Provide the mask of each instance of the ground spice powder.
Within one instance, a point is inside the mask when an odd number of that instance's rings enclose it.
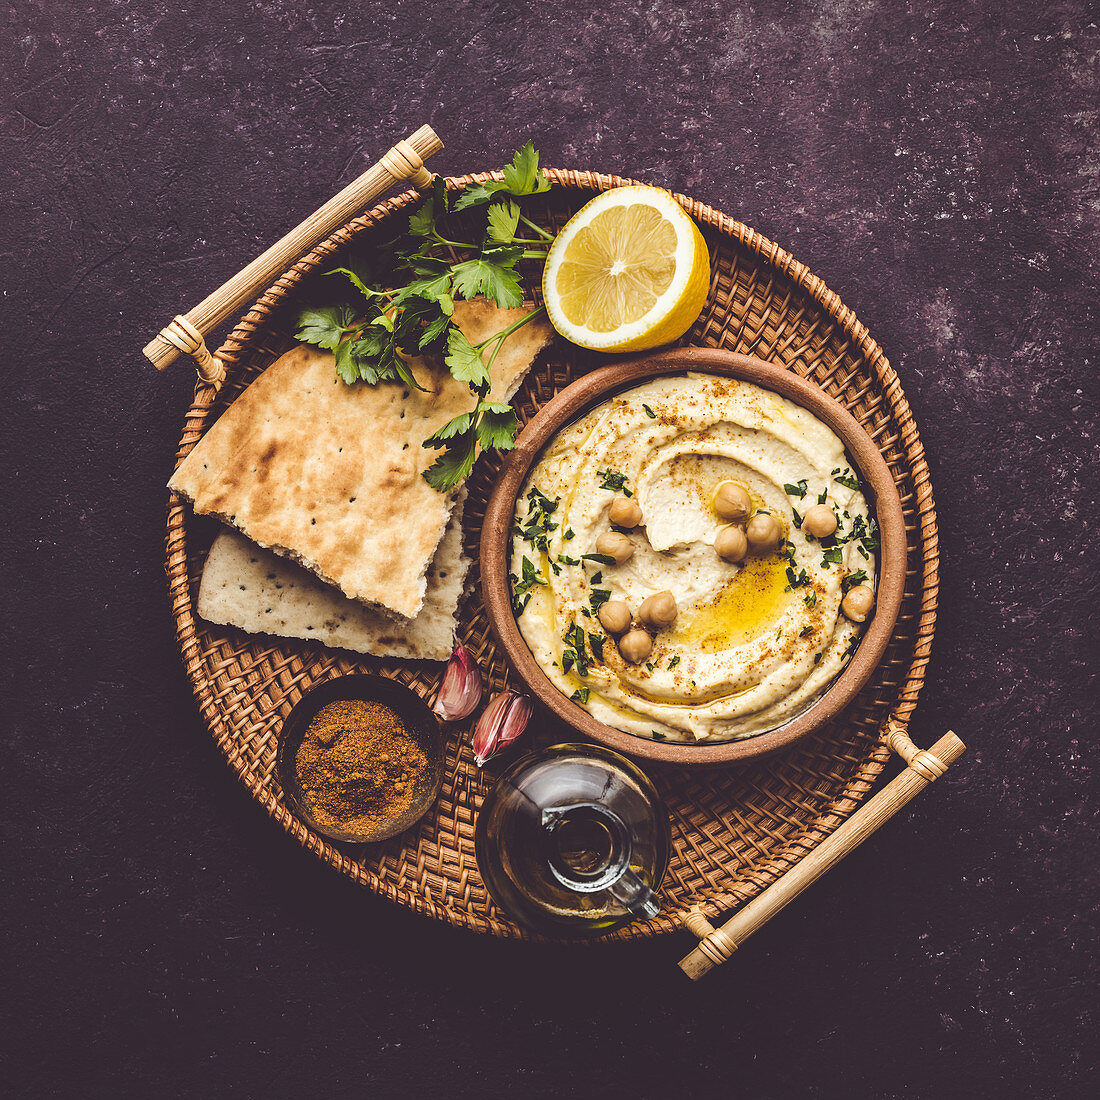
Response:
[[[381,703],[362,700],[339,700],[323,706],[314,717],[304,735],[295,757],[298,779],[309,812],[321,827],[352,833],[368,833],[406,813],[422,789],[429,762],[412,733],[395,711]]]

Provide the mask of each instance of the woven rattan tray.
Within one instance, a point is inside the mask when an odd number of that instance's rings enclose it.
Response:
[[[624,927],[607,938],[627,941],[688,927],[705,942],[715,932],[707,919],[749,900],[812,854],[867,797],[889,758],[891,741],[908,760],[915,753],[904,732],[925,676],[935,624],[938,584],[937,526],[928,470],[909,405],[884,354],[852,312],[815,276],[783,250],[746,226],[696,201],[677,196],[701,227],[712,254],[712,281],[708,304],[683,342],[757,355],[810,379],[847,407],[877,442],[898,485],[906,519],[909,565],[904,601],[892,640],[875,675],[841,718],[786,752],[743,766],[709,770],[647,766],[672,815],[673,851],[658,918]],[[511,937],[529,936],[493,907],[477,870],[473,838],[478,808],[493,779],[473,764],[468,728],[452,731],[442,794],[434,810],[409,832],[375,847],[337,847],[308,829],[284,804],[273,771],[280,724],[304,691],[319,681],[348,671],[382,671],[430,696],[438,683],[441,665],[373,660],[307,643],[254,636],[203,622],[195,616],[197,581],[215,528],[171,495],[167,523],[167,572],[181,655],[205,723],[242,784],[297,841],[335,869],[388,899],[459,927]],[[256,374],[292,345],[292,322],[305,285],[334,265],[334,254],[379,232],[417,197],[411,190],[345,225],[292,267],[252,305],[217,354],[228,370],[221,392],[200,379],[180,440],[177,462]],[[544,401],[602,359],[558,340],[540,360],[515,399],[523,424]],[[595,192],[632,181],[597,173],[547,170],[556,186],[531,207],[532,217],[555,230]],[[461,638],[476,655],[494,691],[508,683],[508,670],[495,649],[479,600],[476,564],[460,612]],[[470,478],[465,518],[466,547],[475,554],[482,515],[497,466],[483,457]],[[547,721],[525,746],[566,738],[570,732]],[[447,180],[454,189],[489,177],[474,175]],[[735,944],[707,951],[718,962]],[[933,765],[922,783],[939,773]]]

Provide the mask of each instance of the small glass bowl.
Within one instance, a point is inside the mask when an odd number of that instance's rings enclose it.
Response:
[[[420,696],[395,680],[378,675],[350,674],[325,681],[305,693],[286,718],[279,735],[275,767],[276,775],[284,797],[296,814],[313,830],[333,840],[348,843],[375,843],[399,834],[414,825],[434,804],[441,788],[444,768],[444,739],[441,724]],[[343,700],[360,700],[381,703],[396,712],[427,759],[428,767],[417,777],[412,804],[402,815],[383,821],[369,833],[344,832],[320,825],[311,814],[297,774],[296,761],[297,751],[310,724],[321,708],[330,703]]]

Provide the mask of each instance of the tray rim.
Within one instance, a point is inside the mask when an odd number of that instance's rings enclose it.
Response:
[[[905,454],[915,489],[915,513],[923,562],[923,581],[914,642],[906,677],[893,708],[883,720],[878,739],[841,790],[820,812],[741,883],[700,901],[696,910],[712,917],[757,895],[833,832],[869,794],[892,755],[884,739],[891,730],[906,728],[928,668],[934,634],[939,584],[938,528],[928,466],[915,422],[911,416],[901,427],[897,446]],[[182,661],[205,725],[231,768],[255,799],[298,843],[326,863],[381,896],[420,913],[467,930],[518,939],[540,939],[522,930],[383,881],[303,825],[264,784],[253,777],[214,701],[212,689],[196,654],[201,648],[187,577],[187,504],[169,490],[167,503],[166,566],[170,602]],[[887,394],[900,394],[900,381],[869,331],[818,276],[765,236],[720,211],[680,193],[671,192],[689,214],[711,231],[731,238],[816,301],[857,349]],[[235,362],[266,324],[268,312],[307,274],[351,237],[419,199],[418,191],[407,190],[381,202],[343,226],[283,273],[243,314],[216,353]],[[204,431],[216,390],[197,378],[194,399],[186,415],[175,461],[178,465]],[[591,194],[639,181],[610,174],[549,168],[544,169],[557,186]],[[681,917],[664,912],[655,921],[627,927],[593,942],[602,943],[639,939],[682,929]],[[500,170],[445,178],[449,191],[502,177]],[[185,563],[182,572],[171,567],[177,556]]]

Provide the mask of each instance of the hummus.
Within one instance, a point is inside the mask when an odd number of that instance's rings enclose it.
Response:
[[[849,659],[861,627],[841,614],[841,600],[852,585],[874,586],[878,531],[839,437],[810,412],[776,394],[745,382],[704,374],[659,378],[607,400],[563,430],[539,457],[519,497],[513,534],[511,573],[517,622],[532,654],[555,685],[604,723],[641,737],[685,741],[731,741],[774,729],[803,711],[827,689]],[[771,513],[783,531],[778,550],[728,563],[713,548],[726,523],[713,508],[714,488],[730,479],[749,492],[755,512]],[[637,665],[626,661],[597,616],[602,602],[624,601],[635,616],[647,596],[672,592],[678,613],[670,627],[651,631],[653,652]],[[612,530],[608,513],[614,500],[630,496],[641,507],[641,524],[623,532],[634,546],[630,558],[619,565],[595,550],[597,538]],[[816,539],[802,528],[802,515],[819,502],[831,507],[839,522],[835,534]]]

